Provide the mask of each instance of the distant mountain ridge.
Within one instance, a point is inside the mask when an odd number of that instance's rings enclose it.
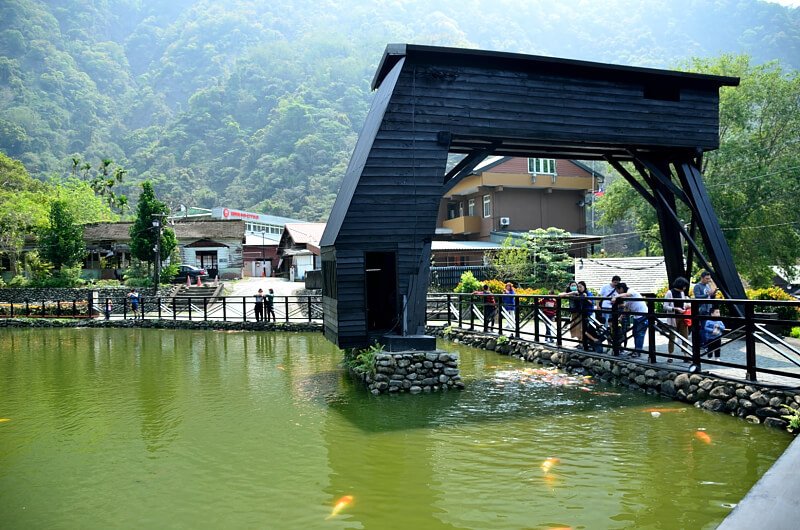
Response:
[[[747,52],[758,62],[777,59],[790,69],[800,67],[800,11],[753,0],[704,2],[699,0],[654,1],[637,4],[615,0],[601,3],[582,0],[544,2],[443,0],[439,2],[391,0],[344,1],[276,0],[201,1],[109,0],[104,2],[8,0],[0,4],[0,150],[23,161],[30,172],[42,178],[69,171],[69,158],[76,154],[97,165],[101,157],[112,158],[130,170],[125,185],[132,190],[137,182],[150,178],[160,196],[170,203],[209,207],[222,204],[311,220],[325,220],[371,101],[369,82],[386,43],[398,42],[472,47],[666,68],[692,57]]]

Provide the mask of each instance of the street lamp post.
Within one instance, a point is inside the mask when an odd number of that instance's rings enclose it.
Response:
[[[152,214],[153,220],[152,222],[153,228],[157,231],[156,244],[154,248],[155,254],[154,277],[154,284],[157,289],[160,282],[161,254],[161,245],[160,245],[162,230],[162,219],[165,215],[155,213]]]

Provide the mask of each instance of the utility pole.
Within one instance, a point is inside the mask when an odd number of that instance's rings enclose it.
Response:
[[[153,219],[152,224],[154,229],[157,231],[156,244],[154,248],[155,254],[154,277],[154,287],[158,288],[160,280],[161,258],[161,247],[160,243],[162,232],[162,220],[165,214],[159,213],[152,214]]]

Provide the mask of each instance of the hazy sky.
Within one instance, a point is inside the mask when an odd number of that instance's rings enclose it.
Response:
[[[762,0],[770,3],[774,3],[779,4],[784,6],[795,7],[799,7],[800,5],[800,0]]]

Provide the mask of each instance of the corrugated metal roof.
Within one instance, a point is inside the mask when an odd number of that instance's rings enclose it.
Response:
[[[265,232],[263,238],[261,234],[245,233],[245,246],[260,246],[264,245],[271,246],[277,246],[279,242],[280,238],[280,234],[271,234]]]
[[[629,288],[641,294],[654,294],[666,285],[668,280],[664,257],[656,257],[605,258],[601,259],[587,258],[576,258],[574,262],[575,266],[575,281],[584,281],[590,289],[598,290],[609,282],[614,275],[620,276],[622,282],[626,283]]]
[[[432,251],[481,251],[498,250],[502,248],[502,245],[497,243],[481,241],[432,241]]]

